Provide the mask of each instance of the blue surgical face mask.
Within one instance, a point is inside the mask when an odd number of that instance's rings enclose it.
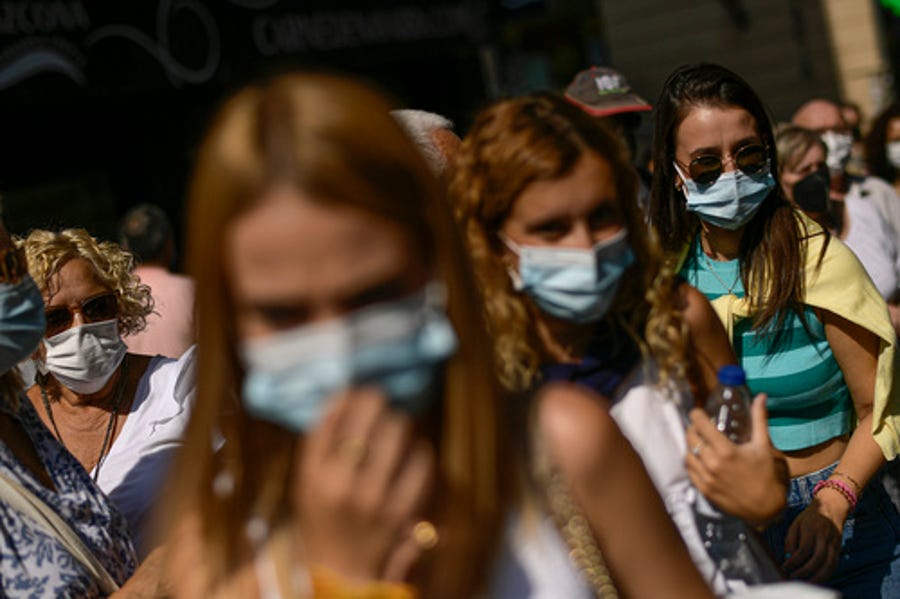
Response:
[[[29,356],[36,350],[45,332],[44,303],[40,292],[30,276],[26,275],[16,284],[0,284],[0,373],[4,373]]]
[[[612,237],[596,244],[590,249],[559,248],[546,246],[519,246],[504,236],[503,240],[518,257],[518,272],[510,272],[515,288],[528,294],[541,310],[555,317],[572,322],[587,323],[599,321],[607,313],[616,295],[622,275],[635,260],[627,238],[627,230],[623,229]]]
[[[683,191],[687,201],[687,210],[694,212],[704,221],[715,226],[730,230],[736,230],[751,220],[764,200],[775,186],[776,182],[769,168],[759,175],[751,176],[738,169],[723,173],[712,183],[708,185],[699,184],[691,179],[675,164],[675,168],[684,182]]]
[[[240,353],[246,372],[242,390],[242,399],[245,409],[256,417],[270,421],[295,432],[308,431],[318,423],[324,414],[329,398],[341,390],[355,386],[372,385],[383,390],[393,408],[414,414],[420,413],[431,403],[442,364],[456,351],[457,339],[443,308],[443,286],[432,282],[415,295],[395,301],[377,304],[329,321],[302,326],[259,339],[248,340],[241,344]]]

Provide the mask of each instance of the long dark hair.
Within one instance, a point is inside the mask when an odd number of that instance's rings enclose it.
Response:
[[[888,182],[893,184],[900,173],[888,160],[886,150],[888,126],[891,120],[900,118],[900,102],[894,102],[878,115],[869,133],[865,139],[864,148],[865,160],[872,174],[883,179]]]
[[[656,229],[665,251],[671,255],[677,255],[691,242],[699,227],[698,216],[686,210],[686,197],[675,186],[675,138],[678,127],[693,108],[700,106],[745,109],[755,120],[757,132],[766,147],[773,177],[778,180],[776,148],[771,122],[763,103],[753,90],[740,76],[721,66],[707,63],[681,66],[667,78],[655,109],[655,128],[652,152],[654,163],[654,172],[650,206],[651,223]],[[739,249],[741,277],[751,308],[756,313],[754,328],[779,330],[789,308],[800,314],[804,295],[804,268],[803,241],[807,232],[782,194],[779,186],[775,186],[744,230]]]

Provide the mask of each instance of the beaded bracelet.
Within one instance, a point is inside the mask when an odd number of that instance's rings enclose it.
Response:
[[[814,487],[813,492],[813,496],[817,495],[822,488],[830,488],[837,491],[847,500],[850,505],[851,510],[855,509],[858,501],[858,498],[855,492],[846,484],[839,480],[829,478],[818,482]]]
[[[863,490],[861,486],[858,481],[848,474],[841,471],[835,470],[832,474],[832,476],[837,476],[842,478],[846,480],[851,483],[854,487],[857,495],[861,495]]]

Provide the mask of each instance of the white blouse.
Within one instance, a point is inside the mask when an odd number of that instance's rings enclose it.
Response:
[[[128,521],[135,547],[140,557],[145,556],[153,546],[155,539],[150,538],[153,529],[151,520],[155,503],[161,492],[172,456],[181,445],[195,395],[195,367],[196,345],[176,360],[159,356],[152,358],[138,385],[129,415],[100,468],[97,483]]]

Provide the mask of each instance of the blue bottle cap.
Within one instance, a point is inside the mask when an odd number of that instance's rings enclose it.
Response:
[[[734,365],[727,365],[722,367],[718,370],[717,377],[719,384],[731,386],[740,386],[746,384],[746,376],[744,371],[740,366]]]

